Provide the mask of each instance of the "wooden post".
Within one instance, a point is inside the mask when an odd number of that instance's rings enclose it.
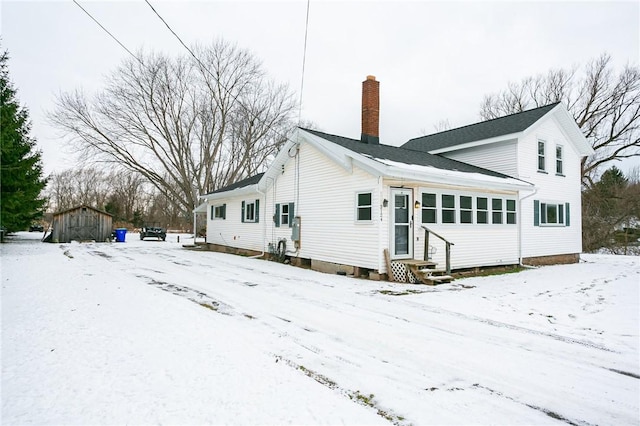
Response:
[[[426,228],[425,230],[424,245],[424,251],[423,260],[427,261],[430,260],[429,257],[429,232]]]
[[[448,242],[446,242],[446,273],[449,274],[451,273],[450,252],[450,245],[452,245]]]

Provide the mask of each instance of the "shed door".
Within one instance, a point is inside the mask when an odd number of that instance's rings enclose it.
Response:
[[[69,240],[83,241],[98,240],[98,214],[87,209],[83,209],[83,210],[72,213],[71,212],[69,224]]]
[[[396,259],[409,258],[413,258],[413,244],[412,231],[413,227],[412,190],[406,189],[391,189],[392,206],[391,213],[391,236],[390,240],[391,244],[390,250],[392,258]]]

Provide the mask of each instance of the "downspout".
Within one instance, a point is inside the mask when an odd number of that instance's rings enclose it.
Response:
[[[538,192],[538,188],[534,186],[533,192],[530,194],[522,198],[519,198],[519,205],[518,210],[520,214],[520,217],[518,221],[518,225],[519,255],[518,253],[519,261],[519,266],[526,268],[536,269],[534,267],[523,264],[522,251],[523,250],[522,245],[522,201],[528,198],[534,196]]]
[[[382,176],[378,176],[378,197],[379,213],[379,217],[377,222],[378,244],[378,249],[377,253],[378,257],[378,273],[380,274],[384,264],[386,268],[386,263],[383,258],[384,258],[382,244],[382,226],[384,211],[383,200],[384,198],[382,180]],[[391,271],[386,271],[388,275]]]

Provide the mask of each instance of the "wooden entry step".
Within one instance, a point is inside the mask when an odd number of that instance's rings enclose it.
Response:
[[[409,259],[407,260],[397,260],[397,262],[401,263],[407,266],[407,267],[414,266],[418,268],[428,268],[432,269],[436,267],[438,265],[436,262],[420,260],[415,260]]]

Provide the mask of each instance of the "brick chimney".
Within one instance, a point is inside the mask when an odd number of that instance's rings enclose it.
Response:
[[[379,82],[375,80],[375,76],[369,75],[362,84],[362,125],[361,142],[371,144],[379,144]]]

